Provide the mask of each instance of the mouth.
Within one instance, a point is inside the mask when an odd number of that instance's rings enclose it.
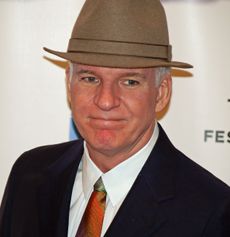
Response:
[[[89,121],[92,126],[97,129],[120,129],[126,125],[127,120],[126,120],[122,118],[118,118],[110,117],[112,118],[95,117],[89,117]]]

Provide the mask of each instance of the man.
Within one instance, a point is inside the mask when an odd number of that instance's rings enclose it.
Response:
[[[0,215],[0,236],[5,237],[70,236],[147,237],[151,236],[164,237],[197,237],[204,236],[211,237],[230,236],[230,191],[229,187],[185,156],[172,145],[161,127],[156,121],[156,114],[166,107],[171,97],[172,83],[169,67],[188,68],[192,65],[171,60],[171,46],[169,45],[166,18],[161,3],[157,0],[87,0],[74,27],[69,44],[67,53],[59,52],[48,49],[45,50],[68,60],[70,64],[66,71],[68,95],[75,123],[84,140],[37,148],[25,153],[17,160],[10,175],[2,203]]]

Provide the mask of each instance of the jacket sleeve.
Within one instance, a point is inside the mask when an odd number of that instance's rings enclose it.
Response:
[[[217,209],[215,213],[210,219],[205,229],[203,237],[230,237],[230,197],[224,202],[223,200],[221,207]]]
[[[11,222],[13,211],[13,204],[14,190],[16,177],[15,176],[15,169],[16,171],[15,164],[12,169],[9,177],[7,183],[4,193],[0,208],[0,236],[3,237],[7,237],[11,236]]]
[[[12,168],[6,185],[2,200],[0,207],[0,237],[8,237],[12,236],[12,226],[14,211],[14,203],[17,198],[17,188],[20,178],[18,174],[22,164],[23,159],[24,153],[17,159]]]

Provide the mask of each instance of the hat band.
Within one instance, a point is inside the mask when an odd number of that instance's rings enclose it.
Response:
[[[87,39],[73,38],[69,40],[68,51],[69,52],[75,52],[107,54],[128,56],[145,57],[150,58],[163,59],[169,61],[171,61],[172,56],[171,51],[171,45],[161,45],[141,43],[129,42],[115,41],[101,40]]]

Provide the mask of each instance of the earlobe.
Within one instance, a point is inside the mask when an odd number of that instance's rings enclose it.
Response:
[[[172,91],[172,79],[170,75],[168,74],[167,74],[161,83],[158,89],[158,91],[156,101],[156,107],[155,112],[158,113],[160,112],[166,107],[170,100]]]

